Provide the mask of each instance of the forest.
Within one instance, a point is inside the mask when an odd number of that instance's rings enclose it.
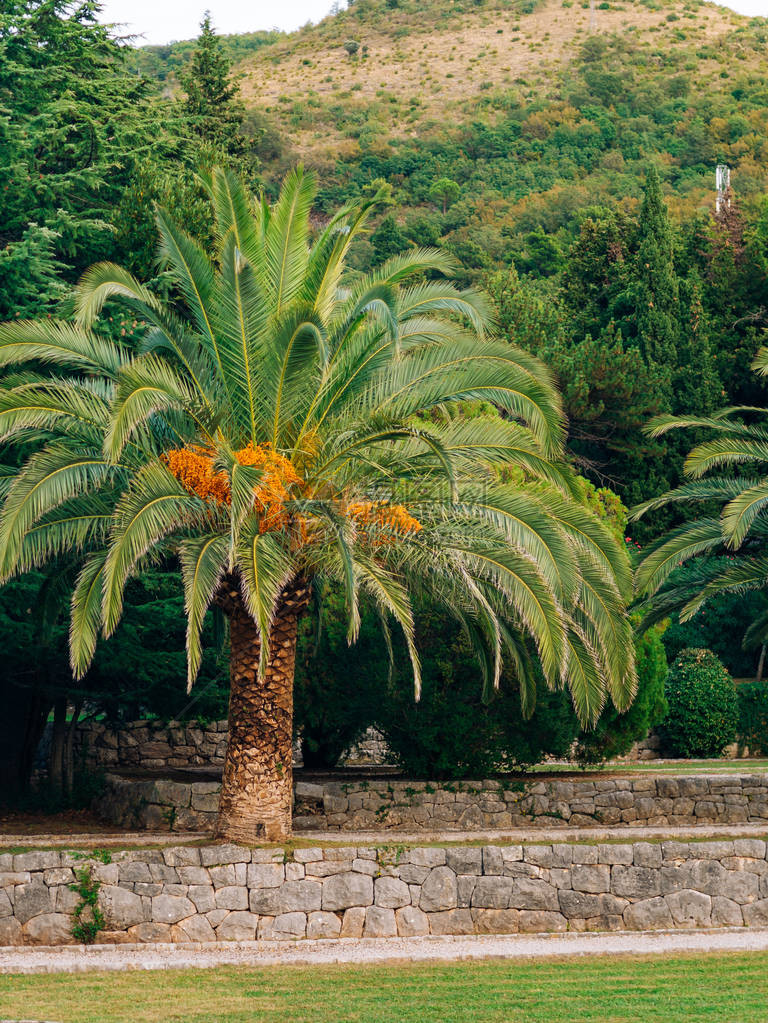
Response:
[[[620,754],[664,718],[666,668],[687,648],[710,649],[735,678],[760,680],[768,632],[765,574],[732,576],[734,544],[708,534],[693,513],[698,500],[710,522],[722,503],[760,481],[740,477],[739,463],[765,461],[759,415],[765,407],[765,384],[754,368],[768,325],[768,19],[744,19],[696,0],[601,3],[592,29],[588,4],[529,0],[360,0],[299,32],[219,37],[207,15],[197,40],[138,49],[96,20],[97,4],[52,0],[8,0],[0,17],[0,322],[72,318],[74,285],[93,263],[117,263],[172,304],[177,283],[157,255],[156,208],[163,207],[203,244],[213,245],[215,226],[204,180],[213,167],[228,168],[255,194],[274,201],[287,170],[301,162],[317,183],[311,226],[318,235],[342,205],[378,198],[376,211],[348,255],[353,280],[403,253],[439,248],[450,258],[457,284],[488,296],[497,335],[543,361],[563,398],[566,458],[578,483],[580,500],[619,540],[647,583],[633,608],[639,694],[626,714],[607,704],[595,727],[584,728],[565,688],[551,691],[539,674],[534,716],[523,717],[516,672],[505,668],[499,693],[487,701],[467,636],[426,600],[416,606],[416,635],[422,651],[424,693],[415,703],[404,644],[395,637],[392,669],[373,613],[363,614],[358,643],[349,647],[340,592],[317,593],[300,629],[295,692],[297,726],[307,763],[328,767],[371,723],[382,729],[400,763],[419,776],[490,772],[502,762],[525,766],[576,747],[584,764]],[[51,718],[64,765],[68,737],[80,716],[211,720],[227,715],[227,633],[215,612],[206,618],[200,679],[187,695],[184,602],[176,559],[157,557],[129,582],[124,619],[81,680],[74,680],[67,651],[74,567],[65,557],[34,564],[0,588],[5,713],[0,729],[0,778],[13,787],[27,784],[41,732]],[[733,420],[731,434],[746,447],[729,463],[711,453],[707,467],[722,467],[723,481],[707,489],[687,482],[688,451]],[[118,303],[107,305],[99,323],[105,337],[139,348],[147,324]],[[1,426],[3,497],[38,438],[14,435]],[[494,404],[473,400],[446,415],[494,418]],[[673,550],[679,567],[669,578],[649,561]],[[758,529],[747,552],[750,569],[761,559],[765,533]],[[716,201],[715,168],[728,166],[731,186]],[[687,418],[687,430],[646,427],[671,416]],[[4,390],[18,383],[12,361],[1,356]],[[707,598],[693,614],[681,613],[707,585]],[[403,87],[384,84],[394,66],[402,68]],[[671,502],[659,498],[686,485],[693,489]],[[0,422],[12,406],[0,393]],[[746,407],[734,420],[723,409]]]

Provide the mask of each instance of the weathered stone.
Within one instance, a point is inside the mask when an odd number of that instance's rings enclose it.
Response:
[[[457,874],[478,875],[482,873],[482,849],[478,847],[459,847],[446,848],[446,865]]]
[[[571,873],[571,885],[574,890],[594,894],[608,892],[610,888],[610,867],[605,864],[594,865],[574,864]]]
[[[251,859],[251,850],[230,844],[223,844],[218,846],[208,846],[200,849],[200,861],[203,866],[208,866],[239,863],[249,863]]]
[[[54,912],[68,914],[72,914],[80,903],[81,899],[79,892],[72,889],[68,884],[50,888],[53,904]]]
[[[471,897],[470,905],[474,908],[505,909],[510,906],[510,901],[515,890],[515,881],[509,877],[492,875],[477,878]]]
[[[400,866],[398,870],[399,875],[402,880],[409,884],[416,884],[421,885],[428,875],[430,871],[429,867],[409,863],[405,863]]]
[[[482,847],[482,872],[486,875],[501,875],[504,871],[504,860],[502,851],[499,847],[489,846]]]
[[[276,916],[272,928],[272,935],[274,940],[294,940],[304,938],[306,934],[307,922],[307,915],[303,912],[293,911],[280,914]]]
[[[205,915],[195,915],[179,922],[171,927],[171,940],[175,942],[210,942],[216,940],[216,935],[213,928]]]
[[[616,844],[606,843],[598,846],[598,861],[603,864],[613,865],[615,864],[628,865],[632,865],[634,860],[634,850],[632,845],[626,844]]]
[[[296,862],[303,863],[316,862],[322,860],[323,855],[322,850],[315,848],[307,848],[305,849],[296,849],[294,852],[294,858]]]
[[[332,876],[326,879],[322,887],[322,909],[330,911],[336,911],[358,906],[369,906],[373,903],[374,887],[372,878],[363,874],[351,872]]]
[[[518,923],[519,931],[523,933],[554,932],[564,932],[567,928],[567,922],[564,916],[558,912],[522,910],[519,914]]]
[[[40,945],[60,945],[73,944],[75,940],[72,934],[72,918],[66,914],[52,913],[46,913],[32,918],[23,927],[23,939],[25,944]]]
[[[12,916],[13,914],[13,909],[8,894],[4,889],[0,889],[0,918]]]
[[[190,885],[210,885],[210,875],[207,869],[199,866],[178,866],[177,871],[180,883]]]
[[[201,862],[200,848],[180,846],[178,847],[168,847],[163,850],[163,857],[166,864],[170,866],[181,867],[199,866]]]
[[[641,899],[649,899],[661,894],[661,877],[659,871],[646,867],[616,865],[611,868],[611,883],[610,887],[613,894],[628,898]]]
[[[433,912],[428,915],[431,933],[437,935],[466,935],[474,933],[474,923],[469,909],[453,909],[445,911]]]
[[[363,930],[365,919],[366,909],[362,907],[351,907],[345,911],[343,916],[340,937],[345,938],[358,938],[362,937]]]
[[[471,904],[471,899],[474,889],[479,881],[479,877],[474,875],[459,875],[457,878],[457,908],[468,908]],[[420,900],[421,891],[419,887],[418,891]]]
[[[319,882],[308,880],[298,880],[296,881],[287,881],[280,889],[280,901],[281,913],[306,912],[318,911],[321,907],[323,886]]]
[[[294,863],[285,863],[285,871],[286,881],[290,881],[303,880],[306,875],[304,864]]]
[[[248,891],[245,887],[235,886],[226,886],[215,891],[215,907],[230,910],[245,910],[249,908],[249,896]]]
[[[559,911],[558,891],[543,880],[521,878],[514,881],[514,890],[511,896],[509,904],[510,908],[528,910]]]
[[[13,891],[14,914],[22,925],[26,924],[29,920],[37,916],[52,913],[53,907],[50,889],[40,881],[16,886]]]
[[[23,944],[23,931],[22,926],[15,917],[0,918],[0,946],[17,946]]]
[[[374,905],[366,908],[363,937],[391,937],[397,935],[397,929],[394,910]]]
[[[315,911],[308,914],[306,935],[308,939],[323,938],[339,938],[341,931],[341,920],[336,914],[322,911]]]
[[[244,911],[234,911],[228,913],[216,928],[216,935],[219,940],[233,940],[237,941],[254,940],[259,919],[257,915]]]
[[[713,926],[742,926],[744,922],[741,908],[739,904],[730,899],[719,896],[712,897],[711,916],[711,921]]]
[[[569,919],[589,919],[597,917],[613,915],[621,916],[627,905],[627,901],[610,894],[588,894],[566,890],[561,890],[558,895],[560,911]]]
[[[424,912],[428,913],[453,909],[457,904],[457,881],[456,876],[451,869],[446,866],[439,866],[432,869],[424,882],[422,888],[419,905]]]
[[[710,925],[711,909],[711,898],[706,894],[688,889],[685,889],[665,896],[665,900],[670,910],[673,919],[678,927],[706,927]]]
[[[744,922],[747,926],[757,926],[764,927],[768,926],[768,898],[746,905],[742,906],[742,910]]]
[[[123,863],[119,865],[119,879],[120,883],[151,882],[152,880],[148,864],[141,862],[135,861],[133,862]]]
[[[527,846],[524,850],[524,859],[528,862],[538,866],[548,868],[553,866],[553,851],[551,846],[543,845],[538,846]]]
[[[664,898],[654,897],[630,904],[625,910],[623,916],[625,926],[631,930],[645,930],[668,929],[673,928],[673,920],[668,906]]]
[[[280,886],[285,881],[285,865],[281,863],[252,863],[247,866],[247,884],[248,888],[272,888]]]
[[[317,877],[326,877],[335,874],[343,873],[351,871],[354,867],[355,859],[323,861],[314,863],[310,863],[305,866],[305,870],[306,876]],[[366,874],[370,871],[364,871]]]
[[[662,862],[662,849],[660,844],[646,843],[638,843],[634,845],[634,863],[635,867],[646,868],[660,867]]]
[[[373,859],[358,858],[353,859],[351,869],[354,871],[374,876],[379,873],[379,864]],[[417,868],[419,869],[426,870],[426,868]]]
[[[516,933],[519,929],[519,911],[512,909],[495,909],[479,908],[472,911],[472,917],[477,934],[493,934]]]
[[[734,840],[734,856],[747,857],[758,859],[765,860],[766,856],[766,842],[759,839],[746,838]]]
[[[61,853],[54,851],[35,851],[13,855],[13,870],[16,872],[27,872],[42,871],[59,867],[61,864]]]
[[[163,894],[152,898],[152,918],[154,922],[173,924],[188,917],[195,915],[196,909],[194,905],[188,898]]]
[[[410,892],[407,884],[398,878],[383,876],[376,879],[374,883],[374,902],[376,906],[388,909],[398,909],[411,903]]]
[[[434,867],[442,865],[446,863],[446,850],[438,848],[419,848],[410,850],[409,857],[409,862],[418,866],[427,867]]]
[[[213,887],[209,885],[189,885],[188,897],[194,904],[199,913],[207,913],[216,908],[215,891]]]
[[[148,922],[143,922],[135,925],[127,929],[126,936],[129,941],[140,943],[170,942],[173,940],[189,940],[187,939],[172,939],[172,927],[167,924]],[[99,939],[103,941],[103,934]]]
[[[47,886],[52,887],[69,884],[75,882],[74,874],[70,868],[65,867],[63,868],[57,868],[46,870],[43,875],[43,881]]]
[[[406,906],[397,910],[395,914],[397,933],[400,937],[410,937],[423,936],[429,934],[429,919],[425,913],[419,908],[412,906]]]
[[[210,867],[209,872],[209,876],[211,881],[216,889],[235,885],[240,886],[246,885],[247,877],[247,869],[245,864],[240,863]]]
[[[249,895],[249,909],[253,914],[276,916],[281,910],[280,887],[261,889],[259,888],[250,890]]]

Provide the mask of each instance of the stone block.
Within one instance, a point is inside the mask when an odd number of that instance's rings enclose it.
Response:
[[[336,874],[348,872],[354,869],[354,865],[356,858],[341,860],[325,860],[306,864],[304,869],[307,877],[326,877]]]
[[[343,915],[341,928],[340,937],[345,938],[361,938],[362,936],[366,913],[366,909],[362,907],[351,907],[345,911]]]
[[[764,927],[768,926],[768,897],[741,907],[744,921],[747,926]]]
[[[630,904],[625,910],[623,916],[625,927],[630,930],[650,930],[669,929],[673,928],[673,919],[669,908],[664,898],[658,897],[654,897]]]
[[[511,878],[504,876],[496,876],[492,875],[477,878],[471,897],[471,906],[474,908],[505,909],[509,907],[515,888],[515,881]]]
[[[34,851],[15,855],[13,856],[13,870],[17,872],[30,871],[28,872],[42,871],[55,868],[61,866],[61,854],[56,851]]]
[[[574,864],[572,868],[571,877],[572,888],[576,891],[594,894],[608,892],[610,888],[611,877],[610,868],[607,864],[590,865]]]
[[[416,884],[421,885],[428,875],[430,871],[429,867],[409,863],[405,863],[398,867],[399,877],[408,884]]]
[[[23,939],[25,944],[50,946],[74,944],[75,940],[72,934],[72,920],[69,915],[56,913],[46,913],[32,918],[23,927]]]
[[[651,899],[661,894],[661,876],[660,871],[645,867],[616,865],[611,868],[611,890],[613,894],[623,897],[640,900]]]
[[[435,935],[469,935],[474,933],[474,924],[470,910],[457,908],[445,911],[431,912],[428,916],[431,933]]]
[[[290,862],[285,864],[285,871],[286,881],[292,881],[303,880],[305,877],[305,868],[304,864]]]
[[[446,866],[439,866],[432,869],[423,883],[421,893],[419,905],[424,912],[429,913],[454,909],[457,905],[457,881],[456,876],[451,869]]]
[[[332,938],[339,938],[341,930],[341,920],[336,914],[322,911],[315,911],[308,914],[306,936],[309,939]]]
[[[676,926],[685,928],[702,927],[708,927],[711,923],[711,899],[708,895],[688,889],[683,890],[666,895],[665,900],[669,908]]]
[[[392,937],[397,935],[397,929],[394,909],[373,905],[366,908],[363,937],[368,938]]]
[[[455,874],[478,875],[482,874],[482,848],[469,846],[465,847],[450,847],[446,849],[446,864]]]
[[[277,916],[281,910],[280,887],[274,888],[261,888],[251,889],[249,893],[249,908],[252,913],[262,915]]]
[[[542,845],[534,845],[525,847],[524,852],[524,860],[538,866],[548,868],[554,865],[553,851],[552,846]]]
[[[295,912],[311,912],[320,910],[321,906],[323,886],[320,882],[309,880],[297,880],[295,881],[287,881],[280,889],[280,908],[281,914],[287,914]]]
[[[155,863],[153,862],[149,864],[150,875],[153,882],[174,883],[179,883],[178,873],[175,867],[168,866],[163,863]]]
[[[610,894],[587,894],[580,892],[561,890],[558,895],[560,911],[569,919],[588,919],[605,916],[621,916],[628,905],[627,901]]]
[[[293,855],[296,862],[305,864],[307,863],[321,861],[323,857],[322,850],[317,848],[298,849],[295,849]]]
[[[0,918],[13,916],[13,909],[8,894],[4,889],[0,889]],[[55,904],[55,896],[53,896],[54,902]]]
[[[24,939],[22,926],[15,917],[0,918],[0,946],[17,946],[22,945]]]
[[[249,863],[251,859],[251,850],[231,844],[223,844],[215,846],[209,846],[199,849],[201,866],[209,866],[239,863]]]
[[[374,904],[379,907],[394,910],[409,905],[411,900],[408,885],[397,877],[383,876],[376,879],[374,883]]]
[[[236,885],[245,886],[247,883],[247,866],[241,863],[210,867],[209,872],[210,881],[216,889],[229,886]]]
[[[481,934],[498,934],[517,933],[519,929],[519,911],[512,909],[496,909],[481,908],[472,910],[472,917],[476,933]]]
[[[46,870],[43,875],[43,881],[47,886],[52,887],[73,883],[75,879],[73,872],[69,867],[57,868]]]
[[[662,862],[662,847],[660,843],[647,843],[643,842],[634,844],[634,866],[641,868],[656,868],[661,866]]]
[[[350,872],[331,876],[326,879],[322,887],[322,909],[329,911],[335,911],[342,910],[357,906],[369,906],[373,903],[374,889],[372,878],[363,874]]]
[[[598,846],[571,846],[572,856],[572,862],[575,864],[598,864]]]
[[[436,867],[446,864],[446,850],[439,848],[418,848],[410,850],[409,861],[412,864],[423,867]]]
[[[218,940],[230,940],[241,941],[254,940],[259,919],[257,915],[244,911],[234,911],[228,913],[216,927],[216,936]]]
[[[766,856],[766,842],[762,840],[750,838],[734,840],[734,855],[737,856],[765,860]]]
[[[132,862],[122,863],[119,866],[119,883],[133,883],[137,882],[146,883],[151,883],[152,879],[148,863],[136,861]]]
[[[412,937],[423,936],[429,934],[429,919],[425,913],[420,909],[414,906],[406,906],[399,909],[395,912],[395,917],[398,937]]]
[[[216,908],[231,910],[247,910],[249,907],[249,896],[247,888],[240,886],[225,886],[215,891],[214,899]]]
[[[125,933],[125,937],[131,942],[142,943],[167,943],[173,940],[188,940],[186,939],[172,939],[172,927],[167,924],[145,922],[131,926]],[[99,941],[103,940],[101,935]]]
[[[281,886],[285,879],[285,865],[281,863],[250,863],[247,867],[247,888],[273,888]]]
[[[80,902],[80,896],[78,892],[71,889],[69,885],[63,885],[50,888],[54,907],[54,912],[59,913],[72,914]]]
[[[19,922],[23,925],[36,916],[53,913],[53,904],[50,889],[40,880],[28,884],[18,885],[13,889],[13,895],[14,913]]]
[[[171,940],[175,942],[212,942],[216,940],[216,933],[205,915],[198,914],[181,921],[171,927]]]
[[[106,927],[111,930],[124,930],[134,925],[147,921],[147,914],[141,896],[120,887],[111,885],[101,887],[99,894],[99,906],[104,916]]]
[[[277,863],[284,864],[287,858],[285,850],[280,848],[260,849],[252,849],[250,862],[257,864],[272,863]]]
[[[738,903],[730,899],[720,896],[712,896],[711,915],[711,921],[713,926],[723,927],[732,926],[742,926],[744,922],[742,910]]]
[[[209,885],[189,885],[188,897],[194,904],[199,914],[207,913],[216,908],[215,891],[213,887]]]
[[[457,878],[457,908],[468,908],[471,904],[471,899],[474,889],[479,881],[479,877],[472,875],[459,875]],[[420,902],[421,889],[417,889]]]
[[[521,878],[514,881],[514,890],[509,903],[509,907],[524,910],[547,911],[559,911],[558,891],[543,880]]]
[[[504,871],[504,861],[502,848],[494,846],[486,846],[482,848],[482,872],[486,875],[501,875]]]
[[[607,843],[598,845],[598,863],[612,865],[618,864],[623,865],[632,865],[634,858],[634,850],[632,845],[626,844],[616,844]]]
[[[374,877],[379,871],[379,865],[375,860],[371,859],[358,858],[353,859],[351,869],[356,872],[367,874]],[[426,868],[416,868],[426,872]]]
[[[177,867],[189,867],[200,866],[201,860],[200,849],[196,847],[190,847],[181,846],[177,847],[169,847],[162,849],[164,861],[167,865]]]
[[[558,933],[567,930],[567,922],[564,916],[558,912],[535,910],[524,910],[519,913],[518,923],[520,933]]]
[[[304,912],[296,911],[290,912],[282,913],[275,917],[272,927],[272,936],[273,940],[297,940],[306,937],[307,921],[307,917]]]
[[[172,924],[196,914],[196,909],[193,903],[185,897],[161,894],[152,898],[151,905],[152,922]]]
[[[207,869],[199,866],[178,866],[177,871],[180,883],[188,885],[201,885],[206,886],[210,885],[210,875]]]

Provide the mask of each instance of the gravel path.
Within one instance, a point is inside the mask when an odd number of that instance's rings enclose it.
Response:
[[[18,974],[201,968],[224,966],[256,967],[269,966],[414,962],[491,959],[542,958],[563,956],[612,955],[655,955],[677,953],[768,951],[768,929],[733,929],[681,932],[635,932],[535,935],[369,939],[343,939],[295,942],[232,942],[203,945],[109,945],[78,947],[0,949],[0,973]]]
[[[593,842],[616,841],[622,842],[670,839],[710,839],[768,836],[768,823],[702,825],[682,827],[659,826],[647,827],[614,826],[608,827],[577,827],[519,828],[485,831],[428,831],[412,832],[392,830],[355,832],[306,831],[295,833],[291,845],[314,844],[352,846],[374,846],[386,844],[423,845],[433,843],[541,843],[585,841]],[[75,834],[67,836],[56,834],[24,835],[0,834],[0,849],[17,847],[30,848],[133,848],[145,846],[175,846],[195,842],[212,842],[211,836],[204,832],[154,833],[125,831],[105,834]]]

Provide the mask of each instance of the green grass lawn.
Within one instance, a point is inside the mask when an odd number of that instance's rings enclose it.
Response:
[[[699,773],[708,774],[736,774],[745,775],[768,772],[768,758],[748,758],[746,759],[716,759],[660,761],[647,761],[632,763],[611,762],[586,768],[585,772],[581,772],[577,765],[569,763],[555,764],[548,763],[534,766],[531,770],[536,773],[559,773],[564,772],[575,773],[669,773],[677,775],[686,775]]]
[[[208,970],[65,975],[0,976],[0,1018],[49,1020],[64,1023],[334,1023],[530,1023],[766,1023],[768,1019],[768,953],[722,955],[551,960],[352,967],[221,968]]]

